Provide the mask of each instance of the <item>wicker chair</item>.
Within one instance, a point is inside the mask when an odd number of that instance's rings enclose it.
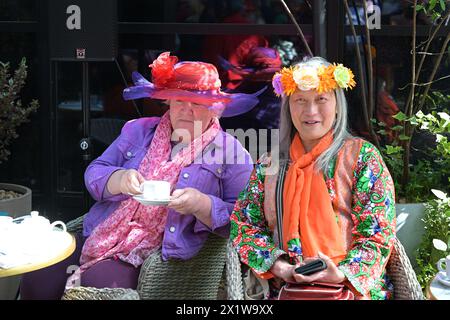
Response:
[[[393,251],[387,265],[387,272],[394,286],[394,300],[424,300],[424,296],[416,276],[409,259],[400,241],[396,237],[394,244]],[[235,300],[243,300],[244,296],[242,275],[240,262],[238,254],[234,248],[229,244],[227,255],[227,289],[228,299]]]
[[[179,261],[175,260],[163,261],[161,258],[161,252],[157,252],[146,259],[141,268],[137,290],[117,288],[105,288],[101,289],[86,287],[76,287],[66,291],[62,299],[65,300],[122,300],[155,299],[211,300],[216,299],[221,281],[226,259],[227,240],[219,237],[211,233],[206,243],[198,255],[191,259],[186,261]],[[80,232],[82,228],[83,216],[67,223],[67,227],[69,232]]]
[[[162,261],[160,252],[149,257],[142,266],[139,278],[137,291],[129,289],[114,289],[106,288],[102,289],[82,287],[77,287],[69,290],[64,294],[63,299],[68,300],[86,299],[91,300],[118,300],[153,299],[216,299],[222,277],[222,272],[225,265],[226,277],[226,288],[228,300],[244,300],[244,291],[241,264],[238,254],[231,242],[211,234],[205,246],[197,256],[187,261]],[[400,241],[396,238],[394,244],[393,251],[387,265],[387,272],[394,286],[394,299],[399,300],[423,300],[424,296],[408,257]],[[83,216],[66,224],[70,232],[80,232],[82,228]]]

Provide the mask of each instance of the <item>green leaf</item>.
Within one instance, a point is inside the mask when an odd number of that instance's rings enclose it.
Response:
[[[437,3],[437,0],[430,0],[429,6],[429,10],[433,10]]]
[[[413,116],[409,119],[407,120],[413,125],[418,125],[418,122],[416,117],[414,116]]]
[[[403,129],[403,126],[398,125],[393,127],[392,126],[392,130],[397,131],[399,131]]]
[[[406,115],[402,112],[401,111],[392,117],[395,119],[401,121],[405,121],[407,119]]]
[[[440,0],[439,3],[440,1],[440,6],[443,12],[444,10],[445,12],[446,7],[445,0]]]
[[[416,5],[416,11],[418,12],[424,9],[424,6],[422,5]]]
[[[410,137],[403,134],[401,134],[400,136],[399,134],[399,139],[403,141],[409,140],[410,138]]]
[[[396,146],[396,147],[389,145],[386,146],[387,150],[386,148],[386,153],[389,155],[397,153],[402,151],[404,149],[400,146]]]
[[[381,130],[377,131],[377,132],[382,135],[386,135],[386,131],[384,130]]]
[[[438,20],[441,16],[442,15],[437,12],[434,12],[432,15],[432,20],[434,21]]]

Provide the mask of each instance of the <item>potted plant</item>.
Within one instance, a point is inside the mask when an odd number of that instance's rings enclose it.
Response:
[[[11,75],[9,63],[4,63],[0,62],[0,163],[7,161],[10,155],[9,146],[18,136],[16,129],[23,123],[29,121],[29,117],[31,113],[36,111],[39,105],[36,99],[26,106],[23,106],[20,97],[20,93],[25,83],[27,76],[27,69],[26,60],[24,57],[19,64],[18,68]],[[14,217],[31,211],[31,190],[24,186],[8,183],[0,183],[0,212]]]
[[[428,145],[416,150],[412,149],[414,155],[409,163],[409,179],[406,185],[402,183],[402,177],[404,170],[404,150],[401,146],[399,139],[394,140],[392,144],[381,147],[384,157],[393,177],[397,193],[398,238],[403,240],[406,251],[418,273],[422,272],[421,264],[429,264],[428,256],[424,257],[424,249],[420,252],[416,250],[421,242],[428,241],[427,233],[433,233],[434,226],[427,225],[431,220],[430,216],[434,211],[430,211],[435,204],[436,189],[442,190],[439,195],[445,194],[449,190],[450,180],[450,143],[448,139],[450,132],[450,118],[448,110],[438,111],[429,106],[429,113],[425,114],[421,111],[409,118],[401,112],[394,117],[400,122],[399,129],[405,122],[415,129],[416,140],[420,137],[425,137]],[[450,104],[450,95],[445,97],[441,94],[436,93],[432,96],[439,96],[440,106]],[[434,105],[437,100],[430,97],[430,105]],[[382,128],[378,133],[385,134]],[[448,224],[443,226],[448,231]],[[436,221],[441,221],[436,216]]]
[[[438,271],[436,264],[438,260],[445,257],[450,254],[450,197],[446,193],[439,190],[433,190],[435,197],[435,199],[427,203],[423,221],[424,221],[425,232],[422,238],[422,241],[417,251],[417,261],[418,267],[416,272],[418,280],[424,290],[426,287]]]

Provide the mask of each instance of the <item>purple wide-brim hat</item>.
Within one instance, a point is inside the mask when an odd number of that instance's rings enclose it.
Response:
[[[124,89],[123,96],[125,100],[130,100],[142,98],[148,98],[164,100],[171,99],[189,101],[205,105],[210,105],[209,109],[214,112],[219,116],[226,117],[233,117],[248,112],[257,105],[259,101],[258,97],[267,87],[264,88],[252,94],[236,93],[231,94],[223,92],[219,90],[190,90],[171,88],[158,88],[152,83],[146,79],[138,72],[132,72],[132,79],[135,85]]]

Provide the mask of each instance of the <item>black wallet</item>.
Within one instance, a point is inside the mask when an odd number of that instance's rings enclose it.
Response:
[[[295,271],[296,273],[304,275],[310,275],[317,272],[321,271],[327,268],[326,262],[323,260],[319,258],[306,264],[296,268]]]

